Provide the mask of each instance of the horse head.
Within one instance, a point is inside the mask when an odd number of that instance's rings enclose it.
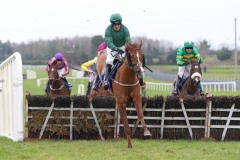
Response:
[[[190,76],[192,80],[195,87],[198,87],[199,86],[202,73],[201,71],[200,62],[198,61],[192,61],[191,64]]]
[[[49,80],[51,84],[55,81],[60,79],[59,75],[58,74],[56,66],[53,66],[49,65],[49,69],[48,74]]]
[[[139,80],[141,86],[143,84],[144,70],[145,63],[145,59],[144,54],[143,54],[141,49],[142,45],[142,41],[138,44],[136,44],[126,43],[125,47],[126,53],[126,57],[125,61],[127,61],[127,63],[130,68],[137,76]]]

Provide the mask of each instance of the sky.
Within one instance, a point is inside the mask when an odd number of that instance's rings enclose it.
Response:
[[[1,22],[0,29],[0,40],[3,42],[9,40],[16,43],[36,41],[40,39],[44,40],[57,38],[71,38],[75,36],[87,36],[104,35],[106,27],[110,24],[109,20],[112,13],[120,13],[123,19],[123,24],[127,26],[130,32],[131,37],[140,36],[144,36],[148,38],[168,41],[173,43],[174,46],[181,46],[186,40],[190,40],[196,42],[207,40],[213,49],[225,46],[234,49],[235,45],[235,17],[236,19],[237,42],[238,50],[240,46],[240,0],[0,0],[0,18]]]

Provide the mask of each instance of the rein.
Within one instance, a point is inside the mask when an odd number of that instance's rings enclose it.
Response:
[[[54,91],[59,90],[61,90],[64,86],[64,84],[63,84],[58,88],[54,89],[56,88],[52,88],[52,84],[53,86],[52,82],[50,85],[50,89]],[[61,80],[61,77],[58,77],[58,78],[53,81],[57,81]]]
[[[52,88],[52,85],[50,85],[50,89],[53,90],[60,90],[64,87],[64,83],[62,86],[56,89]]]

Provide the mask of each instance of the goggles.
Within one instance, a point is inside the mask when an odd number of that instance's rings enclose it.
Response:
[[[114,26],[121,25],[121,21],[119,20],[115,21],[113,21],[112,24]]]

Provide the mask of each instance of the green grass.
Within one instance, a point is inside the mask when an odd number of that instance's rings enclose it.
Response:
[[[89,141],[83,140],[76,140],[72,141],[68,140],[42,140],[19,142],[17,143],[3,137],[0,137],[0,159],[8,159],[25,160],[30,159],[59,160],[79,159],[84,160],[156,160],[175,160],[192,160],[203,159],[224,160],[228,159],[235,160],[239,159],[240,152],[239,150],[240,146],[240,142],[224,142],[208,141],[192,140],[194,141],[186,140],[142,140],[134,139],[132,140],[133,148],[128,150],[127,146],[127,142],[125,139],[111,140],[107,140],[103,141],[99,140],[93,140]]]
[[[42,82],[40,87],[37,86],[37,80],[35,79],[30,80],[26,79],[24,79],[23,88],[23,92],[25,96],[26,91],[29,90],[32,95],[43,95],[45,94],[44,89],[46,85],[42,80]],[[204,77],[205,76],[211,78],[211,76],[216,78],[220,79],[224,76],[231,77],[229,76],[234,76],[234,72],[232,71],[234,67],[235,66],[228,66],[225,70],[229,70],[228,74],[225,74],[225,73],[224,68],[220,67],[213,68],[212,70],[208,69],[213,73],[207,73],[207,75],[203,75],[203,79]],[[74,81],[70,79],[68,80],[73,86],[71,94],[72,95],[78,95],[77,91],[78,89],[78,84],[84,84],[85,86],[85,91],[87,87],[88,80],[86,79],[81,80],[79,79],[75,81]],[[161,96],[159,95],[165,96],[165,97],[169,95],[169,91],[163,91],[147,90],[146,92],[146,96],[150,97],[157,96]],[[176,72],[177,68],[176,66],[152,66],[152,68],[157,69],[161,69],[167,72],[172,72],[172,71]],[[220,96],[224,95],[231,96],[236,96],[240,94],[237,92],[212,92],[210,93],[216,96]],[[36,69],[37,78],[47,78],[47,74],[45,70],[43,69],[38,69],[37,71]],[[162,81],[158,80],[149,78],[145,78],[144,80],[149,82],[162,83],[168,83],[170,82]],[[27,72],[24,69],[23,73]],[[68,75],[71,76],[71,73]]]
[[[25,94],[27,90],[33,95],[43,95],[45,94],[44,90],[46,86],[46,82],[42,81],[41,80],[41,84],[38,88],[37,84],[37,80],[39,78],[48,78],[47,76],[47,72],[43,69],[39,69],[34,71],[36,71],[36,73],[37,79],[29,79],[24,79],[23,88],[23,93]],[[86,79],[80,79],[74,80],[70,79],[68,80],[73,86],[72,90],[71,95],[77,95],[78,85],[79,84],[85,84],[85,90],[88,82],[88,80]],[[23,70],[23,74],[24,73],[27,71]],[[68,75],[71,76],[71,73]]]

